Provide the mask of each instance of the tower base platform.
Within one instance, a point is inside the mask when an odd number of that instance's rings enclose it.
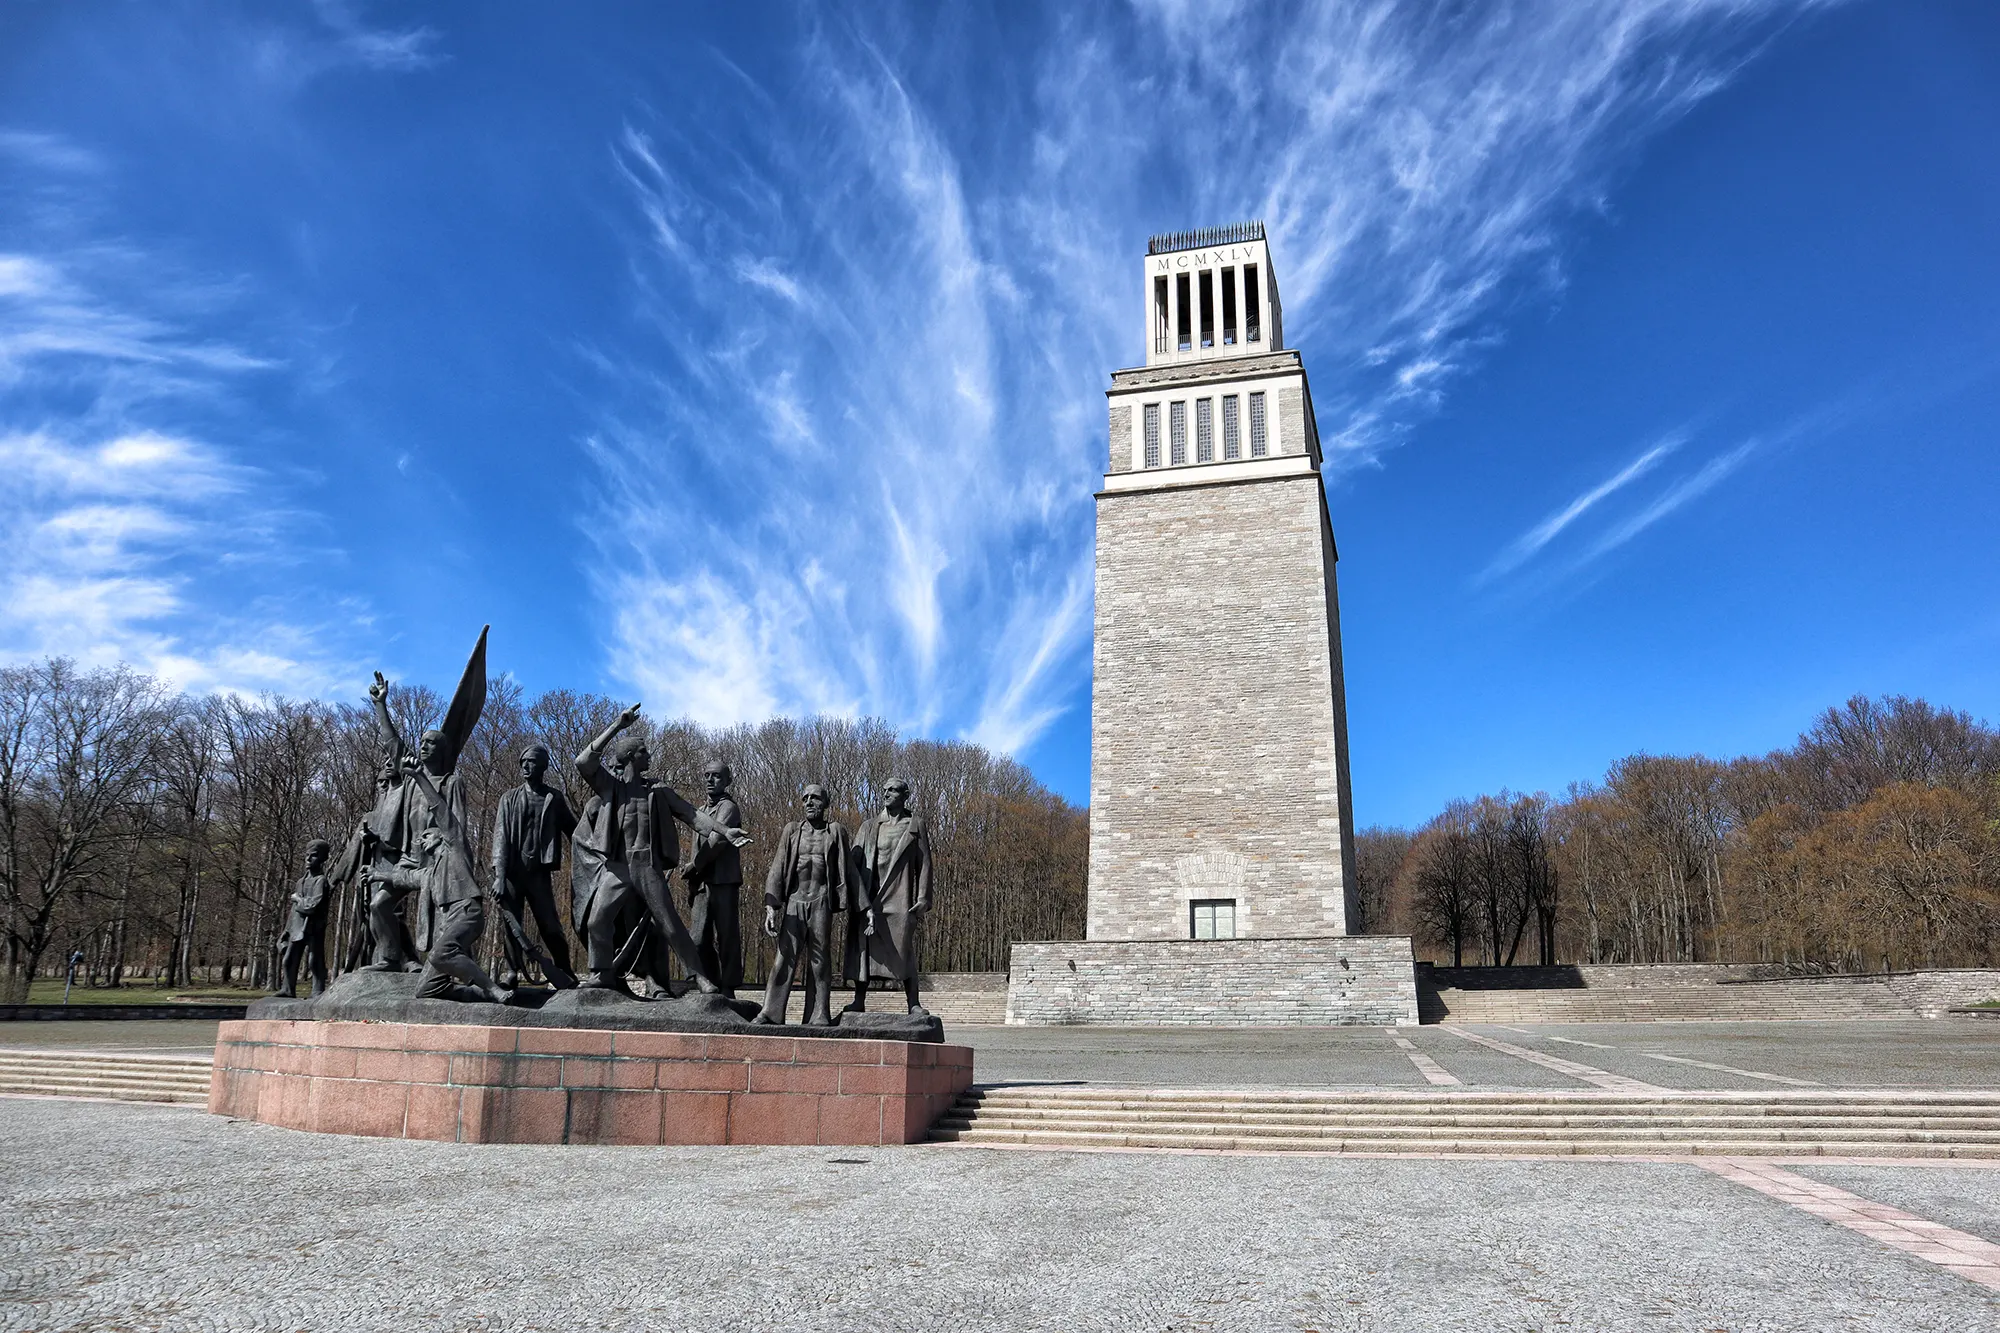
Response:
[[[1199,1026],[1251,1026],[1414,1025],[1419,1022],[1414,957],[1408,936],[1347,936],[1343,937],[1015,943],[1011,950],[1007,1023],[1024,1025]]]

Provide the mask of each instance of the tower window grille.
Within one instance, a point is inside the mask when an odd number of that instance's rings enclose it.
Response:
[[[1161,463],[1160,438],[1160,412],[1158,403],[1147,403],[1143,409],[1143,465],[1147,468],[1159,467]]]
[[[1195,401],[1196,459],[1197,463],[1209,463],[1214,461],[1213,399],[1204,398]]]
[[[1222,437],[1223,459],[1234,460],[1241,458],[1239,410],[1239,396],[1233,394],[1222,397]]]
[[[1250,452],[1252,457],[1265,457],[1268,452],[1265,399],[1266,393],[1254,392],[1249,395],[1249,416]]]
[[[1170,446],[1169,459],[1170,465],[1181,466],[1187,463],[1187,405],[1185,401],[1175,401],[1169,404],[1169,438]]]

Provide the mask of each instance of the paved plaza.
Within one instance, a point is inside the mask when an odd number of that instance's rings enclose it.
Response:
[[[1123,1087],[1292,1088],[1423,1088],[1435,1082],[1412,1055],[1424,1057],[1467,1088],[1576,1090],[1585,1081],[1461,1036],[1460,1032],[1667,1089],[1765,1091],[1790,1086],[2000,1089],[2000,1019],[1911,1020],[1905,1021],[1586,1024],[1517,1027],[1309,1028],[1242,1030],[1143,1028],[959,1028],[946,1035],[974,1046],[979,1083],[1051,1082]]]
[[[2000,1289],[1977,1278],[2000,1244],[2000,1171],[1980,1165],[1453,1159],[915,1148],[538,1148],[319,1137],[167,1107],[0,1098],[0,1329],[685,1329],[1526,1330],[1962,1330],[2000,1326]],[[1909,1022],[1235,1031],[962,1028],[984,1083],[1041,1081],[1160,1087],[1433,1087],[1440,1073],[1468,1088],[1573,1088],[1607,1077],[1672,1089],[2000,1086],[2000,1022]],[[164,1050],[188,1046],[200,1024],[8,1025],[0,1045],[23,1045],[23,1026],[65,1045]]]
[[[0,1171],[0,1326],[10,1330],[195,1329],[1320,1329],[1977,1329],[2000,1319],[2000,1294],[1690,1164],[1415,1160],[908,1149],[559,1149],[446,1145],[312,1136],[168,1109],[16,1099],[0,1109],[6,1151]],[[2000,1172],[1961,1168],[1867,1168],[1788,1164],[1788,1169],[2000,1241]]]

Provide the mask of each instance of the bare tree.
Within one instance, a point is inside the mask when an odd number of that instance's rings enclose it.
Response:
[[[1450,946],[1453,967],[1463,967],[1465,938],[1476,929],[1480,902],[1475,853],[1469,830],[1469,811],[1463,803],[1456,803],[1419,834],[1405,870],[1411,881],[1409,893],[1418,934],[1429,944]]]
[[[8,965],[5,990],[10,1002],[23,1001],[52,937],[58,911],[73,892],[112,873],[112,856],[120,845],[121,823],[152,773],[158,740],[170,712],[163,692],[151,679],[123,668],[82,672],[66,658],[0,672],[0,841],[0,904],[6,911]]]

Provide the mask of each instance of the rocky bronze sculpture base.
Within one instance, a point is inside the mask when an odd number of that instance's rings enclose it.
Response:
[[[849,1040],[810,1040],[764,1026],[735,1034],[550,1026],[264,1018],[222,1023],[218,1033],[209,1111],[296,1130],[467,1143],[634,1145],[786,1144],[864,1146],[916,1142],[973,1082],[973,1052],[965,1047],[852,1035]]]
[[[250,1005],[245,1016],[251,1020],[356,1021],[542,1028],[581,1028],[627,1031],[757,1035],[827,1039],[873,1039],[928,1043],[943,1042],[942,1024],[935,1016],[892,1013],[843,1014],[834,1027],[752,1025],[749,1020],[761,1007],[754,1001],[693,993],[674,999],[642,1000],[615,990],[518,991],[517,1003],[509,1005],[416,997],[419,976],[410,973],[362,971],[348,974],[314,999],[269,998]]]

